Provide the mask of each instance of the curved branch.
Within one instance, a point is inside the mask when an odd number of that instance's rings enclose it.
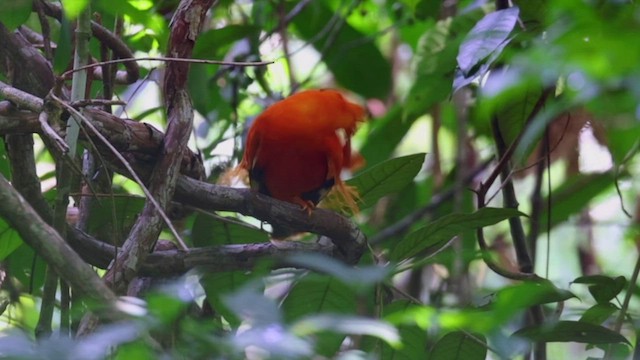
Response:
[[[133,58],[134,56],[128,46],[119,38],[107,29],[92,20],[91,27],[93,36],[113,51],[114,57],[123,58]],[[125,62],[124,64],[126,71],[116,71],[115,82],[123,84],[131,84],[138,80],[140,75],[140,70],[137,62]],[[43,8],[45,13],[61,22],[63,16],[61,7],[55,3],[49,2],[43,2]],[[94,68],[94,77],[101,79],[103,76],[101,67]]]

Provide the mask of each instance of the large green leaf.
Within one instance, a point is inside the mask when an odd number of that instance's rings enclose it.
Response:
[[[312,274],[301,278],[293,287],[281,305],[287,323],[292,322],[310,315],[321,313],[331,313],[352,314],[356,312],[356,294],[353,288],[331,277]],[[316,351],[326,356],[331,356],[338,350],[344,339],[344,335],[326,333],[317,335],[317,342]]]
[[[497,292],[494,305],[495,313],[497,318],[506,320],[516,312],[533,306],[564,301],[576,296],[569,291],[557,288],[552,282],[545,280],[543,281],[527,282],[503,288]]]
[[[215,245],[237,244],[256,243],[267,242],[269,238],[267,233],[233,218],[215,217],[201,213],[197,215],[192,228],[192,240],[194,245],[199,247]]]
[[[487,353],[487,349],[486,338],[481,334],[458,331],[454,331],[447,334],[435,343],[431,351],[430,359],[437,360],[484,360]]]
[[[359,32],[347,23],[344,18],[337,14],[324,1],[315,1],[308,4],[292,21],[302,38],[308,41],[320,52],[322,59],[335,77],[338,83],[347,88],[368,98],[386,98],[391,89],[391,67],[371,38]],[[294,6],[295,2],[287,3],[289,12]]]
[[[580,321],[560,321],[554,324],[545,324],[537,326],[526,327],[515,332],[512,336],[528,338],[533,341],[554,342],[573,342],[593,344],[605,344],[624,343],[629,344],[628,340],[620,334],[602,326]]]
[[[618,307],[610,303],[599,303],[584,311],[579,321],[586,322],[597,325],[601,324],[611,317],[611,316],[620,309]]]
[[[470,214],[451,214],[444,216],[413,232],[398,243],[393,249],[390,255],[391,260],[400,261],[413,257],[425,251],[429,254],[432,254],[443,248],[453,237],[465,231],[487,226],[494,224],[512,217],[522,216],[524,214],[514,209],[504,208],[484,208]]]
[[[402,115],[403,110],[401,106],[395,106],[390,108],[384,116],[370,121],[371,131],[366,137],[365,142],[360,151],[362,155],[366,160],[368,165],[375,165],[388,159],[414,123],[416,117],[408,118],[403,120]]]
[[[589,291],[598,304],[607,304],[619,294],[626,286],[626,280],[624,276],[619,276],[615,278],[603,275],[591,275],[589,276],[583,276],[574,280],[573,283],[582,284],[588,284]]]
[[[382,197],[396,192],[408,185],[420,171],[426,154],[420,153],[389,160],[364,171],[354,178],[347,181],[348,184],[357,188],[360,195],[360,208],[364,209],[374,205]]]
[[[129,196],[116,196],[112,197],[103,197],[92,201],[90,211],[91,215],[87,227],[87,232],[93,234],[104,241],[114,244],[119,244],[136,220],[143,208],[145,201],[143,197]]]
[[[3,23],[7,27],[9,31],[13,31],[27,20],[32,10],[32,0],[0,0],[0,17],[0,23]]]

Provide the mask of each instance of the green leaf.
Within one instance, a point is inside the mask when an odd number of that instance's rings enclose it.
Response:
[[[88,0],[62,0],[63,10],[66,16],[71,20],[73,20],[89,5],[90,1]]]
[[[145,202],[144,198],[131,195],[132,196],[125,196],[103,197],[98,200],[91,202],[91,206],[90,211],[91,215],[87,227],[87,233],[96,234],[97,237],[112,244],[119,244],[127,233],[136,220],[143,208]]]
[[[460,51],[456,59],[459,66],[464,76],[468,77],[475,74],[479,64],[492,54],[501,50],[508,42],[508,36],[514,28],[518,20],[519,8],[515,7],[496,11],[487,15],[477,23],[471,31],[466,36],[460,47]]]
[[[599,303],[586,310],[582,315],[579,321],[583,322],[587,322],[592,324],[599,325],[603,323],[619,310],[618,307],[610,303]]]
[[[409,118],[422,115],[426,112],[435,104],[446,99],[450,96],[456,67],[456,56],[464,35],[468,32],[483,13],[478,9],[458,16],[441,20],[423,34],[419,42],[415,57],[415,79],[409,91],[404,108],[404,117]]]
[[[320,53],[324,62],[331,71],[340,85],[368,98],[386,98],[391,90],[391,66],[371,39],[356,30],[337,14],[324,1],[315,1],[310,3],[293,19],[293,23],[303,39],[309,41]],[[287,2],[288,11],[291,11],[296,2]]]
[[[237,317],[234,312],[227,307],[222,299],[222,294],[227,294],[239,289],[253,279],[251,275],[244,272],[236,271],[230,272],[208,273],[203,276],[200,282],[207,296],[206,299],[216,314],[222,315],[229,324],[234,328],[240,326],[242,319]]]
[[[348,335],[367,335],[377,337],[383,340],[394,347],[400,347],[400,338],[396,328],[383,321],[359,317],[347,316],[327,315],[324,314],[320,315],[312,315],[304,318],[292,324],[292,332],[302,336],[307,336],[326,331]]]
[[[328,276],[320,276],[315,274],[311,274],[304,277],[295,284],[282,303],[281,307],[287,322],[292,322],[313,314],[324,313],[332,313],[351,314],[356,313],[356,294],[353,288],[344,284],[336,279]],[[317,335],[317,341],[316,350],[323,355],[330,357],[338,351],[345,337],[344,335],[328,333]]]
[[[487,226],[494,224],[512,217],[523,216],[524,214],[515,209],[503,208],[484,208],[470,214],[450,214],[442,217],[432,222],[426,226],[411,233],[397,244],[390,254],[391,259],[397,261],[401,261],[417,255],[422,252],[426,252],[426,256],[434,253],[441,249],[455,236],[465,231]]]
[[[613,278],[603,275],[593,275],[589,276],[585,276],[577,278],[572,282],[580,284],[589,284],[591,285],[587,288],[598,304],[606,304],[617,296],[624,288],[626,284],[626,280],[624,276],[620,276]]]
[[[526,282],[501,289],[496,295],[497,299],[495,303],[495,310],[498,317],[505,319],[511,316],[514,312],[537,305],[560,302],[576,297],[574,294],[569,291],[557,288],[551,281],[543,280],[544,281]]]
[[[5,222],[4,219],[0,218],[0,261],[4,260],[23,244],[22,240],[18,233]]]
[[[540,326],[532,326],[521,329],[515,332],[512,336],[527,338],[533,341],[554,342],[573,342],[593,344],[602,344],[623,343],[630,344],[626,338],[618,333],[602,326],[585,322],[573,321],[560,321],[554,324],[544,324]]]
[[[433,347],[430,355],[430,359],[439,360],[484,360],[487,353],[487,349],[486,338],[481,334],[458,331],[453,331],[442,337]]]
[[[213,217],[207,214],[200,213],[196,215],[192,230],[192,240],[194,245],[201,247],[215,245],[258,243],[267,242],[269,239],[268,233],[259,229],[242,222],[234,218],[217,217]]]
[[[193,50],[193,58],[203,59],[220,60],[232,44],[247,37],[259,34],[260,28],[254,25],[239,25],[231,24],[218,29],[209,30],[199,35]]]
[[[411,183],[420,170],[422,166],[426,154],[421,153],[392,159],[377,165],[364,171],[354,178],[347,181],[347,184],[356,187],[360,195],[360,208],[364,209],[374,205],[382,197],[398,191]]]
[[[13,31],[19,26],[23,24],[30,16],[32,9],[32,0],[0,0],[0,21],[2,23],[6,26],[9,31]]]
[[[365,142],[360,151],[368,165],[375,165],[388,159],[409,130],[417,117],[407,118],[403,120],[402,116],[403,108],[400,106],[392,106],[384,116],[370,121],[371,129],[370,133],[366,137]]]

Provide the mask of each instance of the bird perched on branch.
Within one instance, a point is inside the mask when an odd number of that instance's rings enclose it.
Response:
[[[343,168],[349,168],[353,165],[351,149],[351,139],[359,123],[365,120],[365,110],[361,106],[347,101],[337,90],[309,90],[295,94],[270,106],[254,121],[248,133],[244,155],[238,169],[248,171],[251,189],[280,200],[300,205],[304,210],[311,211],[329,190],[334,188],[336,199],[341,205],[355,212],[357,211],[357,191],[343,182],[340,175]]]

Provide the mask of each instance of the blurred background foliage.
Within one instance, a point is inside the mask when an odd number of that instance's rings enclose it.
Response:
[[[0,255],[6,271],[2,282],[0,356],[15,358],[224,358],[453,359],[526,358],[533,343],[546,343],[546,356],[551,359],[637,358],[640,293],[636,288],[640,215],[639,149],[640,125],[640,8],[631,0],[555,0],[497,1],[381,0],[220,0],[208,15],[208,22],[194,49],[194,59],[274,62],[264,67],[192,64],[188,84],[197,117],[189,147],[201,154],[211,183],[238,162],[247,125],[270,103],[306,88],[337,88],[368,109],[371,117],[355,136],[355,146],[367,162],[349,181],[363,193],[362,211],[353,217],[370,241],[370,249],[355,269],[323,256],[297,256],[290,260],[310,270],[288,269],[272,270],[269,260],[251,272],[191,273],[177,279],[162,280],[141,302],[123,299],[121,305],[130,315],[130,320],[106,325],[88,337],[76,339],[58,333],[44,339],[33,340],[43,283],[43,264],[8,225],[0,220]],[[74,17],[88,5],[107,29],[123,19],[122,38],[138,57],[163,55],[167,44],[170,19],[179,1],[122,0],[102,1],[63,1],[66,21],[49,20],[52,40],[57,44],[52,66],[59,75],[73,56],[70,28]],[[231,214],[193,213],[180,223],[181,231],[194,247],[269,241],[260,222]],[[164,128],[166,120],[159,89],[163,63],[141,60],[142,78],[133,85],[116,87],[116,97],[127,102],[113,113]],[[111,191],[122,196],[93,209],[88,232],[120,242],[143,205],[138,185],[116,174]],[[484,227],[492,261],[514,272],[520,267],[514,251],[514,225],[503,220],[514,216],[521,221],[535,273],[546,281],[514,281],[489,270],[476,241],[476,229]],[[42,32],[31,0],[1,1],[0,21],[9,28],[27,27]],[[38,143],[38,169],[47,198],[55,198],[55,168],[46,148]],[[477,210],[475,193],[497,167],[505,175],[485,190],[488,208]],[[520,214],[504,205],[506,184],[512,183]],[[4,147],[0,147],[0,172],[11,177]],[[541,310],[542,322],[529,318],[532,307]],[[90,93],[98,98],[103,87],[95,80]],[[92,54],[99,58],[100,44],[92,40]],[[509,163],[497,162],[509,148]],[[311,235],[300,241],[316,241]]]

